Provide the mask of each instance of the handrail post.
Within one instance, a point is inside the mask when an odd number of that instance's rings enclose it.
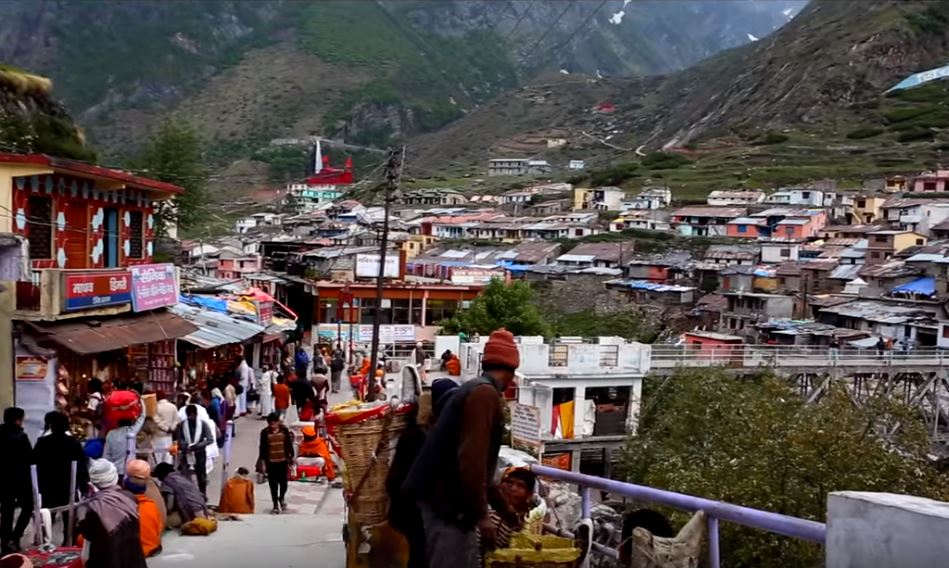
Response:
[[[580,486],[581,506],[581,519],[586,520],[591,518],[591,511],[592,509],[590,487]],[[590,554],[587,554],[579,568],[588,568],[590,564]],[[594,536],[591,530],[589,536],[591,543],[591,553],[592,551],[592,543]]]
[[[223,446],[222,456],[221,479],[221,490],[223,490],[227,480],[231,454],[234,424],[234,420],[228,420],[226,424],[224,434],[225,438]]]
[[[707,524],[708,552],[709,556],[708,561],[709,568],[720,568],[719,529],[719,521],[717,517],[707,515]]]
[[[34,535],[34,543],[38,546],[43,546],[43,526],[41,510],[42,506],[41,496],[38,485],[38,479],[37,466],[34,464],[30,466],[30,471],[32,488]]]
[[[77,475],[78,461],[72,461],[71,464],[70,490],[68,504],[69,508],[67,512],[63,517],[66,522],[64,528],[66,543],[69,547],[73,545],[73,534],[75,519],[74,509],[77,487]]]

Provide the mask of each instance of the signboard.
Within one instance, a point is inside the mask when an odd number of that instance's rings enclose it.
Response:
[[[543,444],[541,440],[541,417],[539,408],[518,403],[510,403],[511,417],[511,428],[512,444],[515,448],[530,451],[536,455],[541,455],[543,450]]]
[[[63,307],[65,311],[71,311],[124,304],[131,302],[132,277],[130,271],[110,271],[88,271],[64,274]]]
[[[257,324],[266,327],[272,323],[273,315],[273,301],[259,301],[255,302],[257,309]]]
[[[401,343],[414,343],[416,339],[416,329],[414,325],[407,324],[387,325],[380,325],[380,342],[384,344]],[[317,333],[321,340],[328,341],[336,341],[338,331],[341,331],[340,341],[348,342],[350,325],[344,322],[339,330],[337,324],[330,323],[318,324]],[[372,325],[362,324],[352,326],[354,341],[362,343],[370,343],[372,339]]]
[[[138,312],[151,310],[164,307],[172,306],[178,303],[179,290],[175,266],[169,262],[160,264],[150,264],[131,267],[131,299],[134,312]]]
[[[46,378],[48,367],[48,361],[44,358],[33,356],[16,355],[15,378],[18,381],[42,381]]]
[[[566,471],[571,471],[572,467],[572,457],[570,452],[563,452],[565,453],[547,454],[542,457],[542,465]]]
[[[491,268],[492,269],[468,267],[470,268],[452,268],[450,281],[454,284],[463,285],[484,285],[489,284],[492,278],[502,278],[503,280],[504,275],[502,270]]]
[[[357,254],[355,257],[355,273],[356,277],[377,278],[379,274],[379,254]],[[398,278],[400,274],[400,259],[398,253],[386,254],[385,265],[384,278]]]

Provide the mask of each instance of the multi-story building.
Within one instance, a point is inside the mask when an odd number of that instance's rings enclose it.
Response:
[[[764,200],[765,196],[764,192],[757,190],[714,190],[707,197],[707,204],[711,206],[734,206],[751,205],[760,203]]]
[[[621,209],[621,204],[626,194],[624,190],[616,187],[600,187],[592,189],[584,188],[574,188],[573,210],[591,210],[616,211]]]
[[[792,318],[794,309],[794,302],[791,296],[775,294],[736,292],[724,292],[728,305],[721,314],[720,330],[738,334],[744,330],[752,328],[754,324],[775,319]]]
[[[909,247],[926,244],[926,237],[911,231],[895,229],[897,230],[880,230],[867,233],[868,244],[867,249],[866,264],[870,265],[883,263],[889,260],[895,254]]]
[[[918,175],[913,179],[912,190],[915,193],[924,193],[949,192],[949,170],[936,170],[934,171],[924,172]]]
[[[747,213],[747,209],[742,207],[687,206],[673,212],[669,224],[680,234],[684,236],[725,236],[728,224],[731,220]]]

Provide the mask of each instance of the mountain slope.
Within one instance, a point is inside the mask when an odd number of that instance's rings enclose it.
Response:
[[[114,158],[135,148],[156,120],[172,111],[202,126],[203,134],[217,148],[221,163],[250,155],[271,137],[323,133],[371,144],[388,144],[395,138],[437,129],[520,83],[548,70],[613,74],[650,74],[678,69],[723,50],[766,35],[784,23],[804,4],[803,0],[687,1],[671,3],[657,0],[626,2],[621,0],[541,2],[535,0],[353,1],[298,2],[287,0],[250,1],[228,0],[83,2],[76,0],[9,0],[0,4],[0,60],[49,75],[57,85],[57,92],[88,128],[92,139]]]

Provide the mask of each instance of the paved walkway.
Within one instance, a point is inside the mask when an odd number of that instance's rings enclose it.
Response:
[[[255,485],[256,515],[242,516],[240,521],[222,521],[217,532],[210,537],[183,537],[172,532],[166,533],[163,542],[163,553],[147,563],[153,568],[190,565],[281,568],[318,566],[328,568],[343,568],[345,564],[345,548],[342,540],[345,506],[341,489],[329,485],[304,482],[290,482],[287,498],[289,510],[284,515],[270,515],[272,505],[267,484]],[[239,467],[245,467],[253,472],[258,453],[259,432],[267,423],[255,417],[244,417],[236,422],[237,434],[233,442],[230,475]],[[217,503],[220,495],[221,472],[219,464],[209,481],[208,497],[211,503]],[[331,404],[348,400],[348,394],[331,395]]]

